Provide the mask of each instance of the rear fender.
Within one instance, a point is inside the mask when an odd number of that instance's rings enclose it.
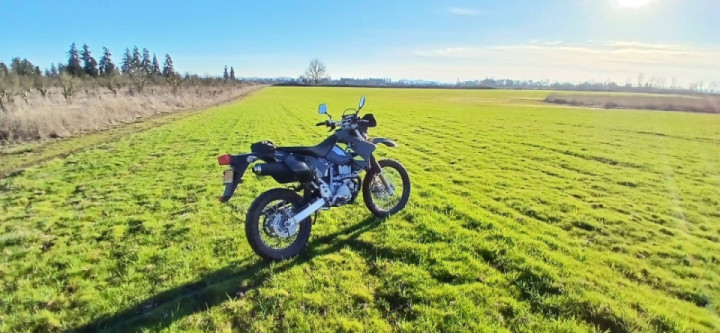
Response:
[[[248,167],[252,163],[259,160],[270,162],[275,162],[274,153],[246,153],[248,154],[230,155],[230,167],[235,171],[233,179],[231,183],[226,183],[223,195],[219,197],[220,202],[226,202],[233,196],[237,186],[243,182],[242,178]]]

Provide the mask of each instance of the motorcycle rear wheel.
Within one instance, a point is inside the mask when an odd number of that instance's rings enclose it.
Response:
[[[306,248],[310,235],[312,223],[309,217],[300,222],[297,231],[291,235],[283,236],[275,233],[273,227],[273,221],[285,221],[300,209],[303,203],[302,197],[293,191],[286,189],[272,189],[263,193],[254,200],[249,209],[246,216],[245,226],[246,236],[253,251],[266,260],[282,260],[291,258],[296,256]],[[290,234],[287,229],[281,230]]]

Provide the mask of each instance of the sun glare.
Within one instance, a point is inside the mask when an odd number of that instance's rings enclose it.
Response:
[[[653,1],[651,0],[616,0],[616,2],[619,6],[629,8],[639,8],[644,6]]]

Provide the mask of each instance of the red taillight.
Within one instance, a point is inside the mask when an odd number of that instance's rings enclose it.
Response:
[[[219,165],[229,165],[231,162],[231,156],[226,154],[227,155],[224,155],[218,156],[218,161]]]

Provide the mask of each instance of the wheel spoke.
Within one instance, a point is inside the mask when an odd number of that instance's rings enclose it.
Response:
[[[391,190],[387,189],[384,183],[380,177],[380,175],[375,175],[371,183],[370,190],[372,198],[374,203],[379,209],[387,211],[393,209],[400,201],[402,197],[404,188],[402,178],[399,172],[395,168],[387,167],[382,168],[382,173],[391,187]]]
[[[261,241],[267,246],[277,250],[286,248],[293,244],[297,237],[297,233],[288,237],[284,237],[278,233],[287,232],[287,230],[283,223],[293,214],[293,206],[285,201],[279,200],[270,203],[263,209],[261,217],[258,222],[258,229],[261,230],[260,235]]]

